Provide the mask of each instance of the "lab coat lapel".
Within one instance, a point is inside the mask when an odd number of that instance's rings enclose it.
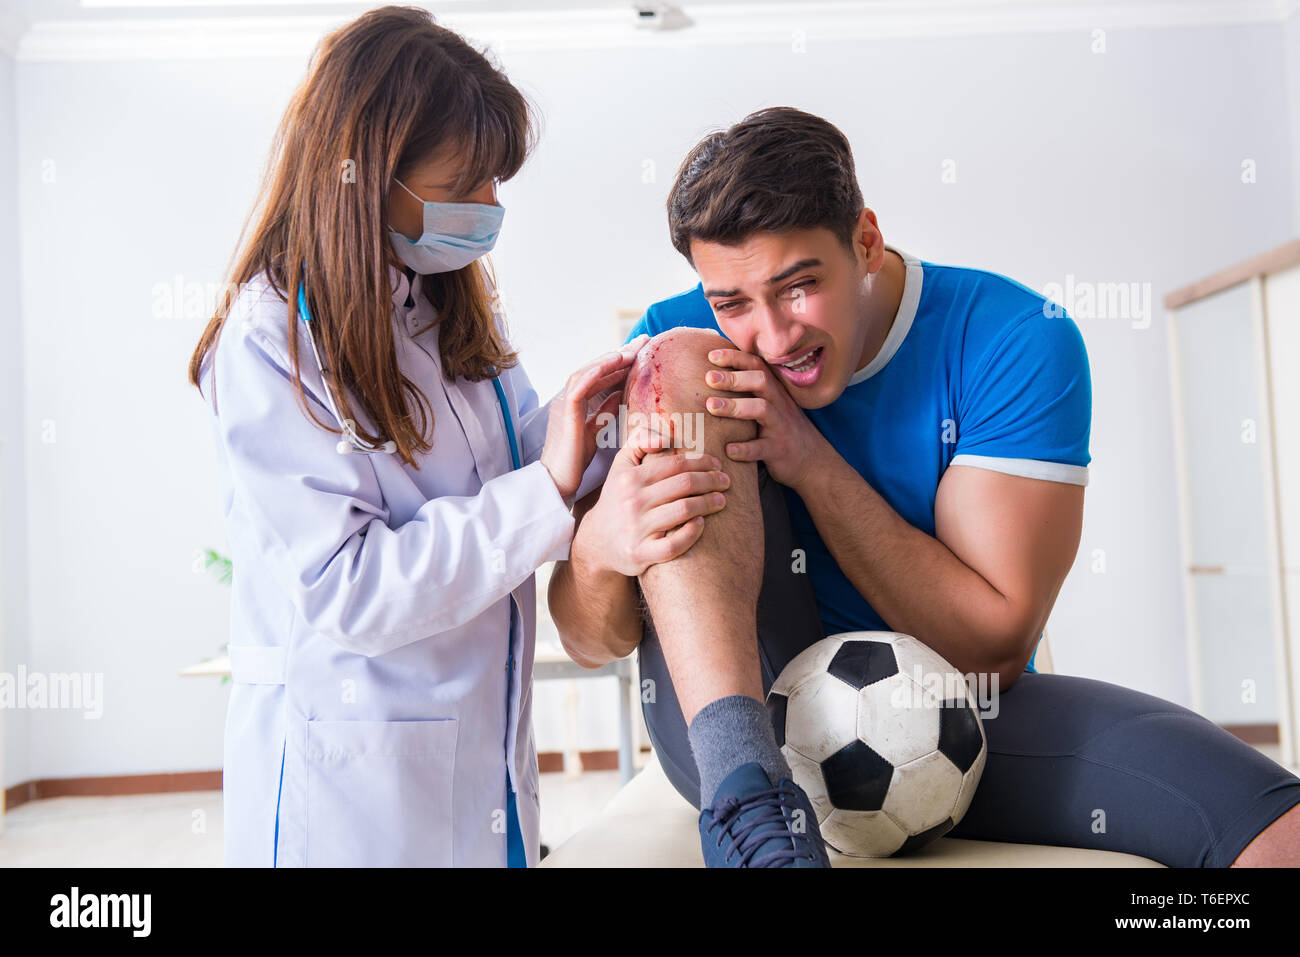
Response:
[[[440,371],[440,384],[461,424],[472,453],[480,482],[484,483],[510,470],[511,463],[495,389],[489,380],[471,382],[460,376],[450,383],[446,377],[439,345],[439,326],[435,323],[426,333],[417,337],[416,341],[429,352]],[[431,321],[435,314],[427,310],[421,288],[423,277],[417,275],[412,289],[422,313],[428,312],[427,318]],[[405,277],[398,274],[395,301],[406,296]],[[399,323],[400,330],[409,335],[406,323]],[[423,314],[418,325],[423,328],[426,318]]]
[[[510,596],[516,608],[510,639],[510,653],[513,659],[510,694],[511,705],[507,719],[508,769],[517,791],[521,820],[535,818],[539,808],[536,784],[536,758],[531,735],[531,686],[522,680],[522,675],[531,675],[535,651],[532,637],[535,627],[535,579],[531,576],[515,587]],[[482,483],[509,472],[512,466],[502,409],[492,382],[487,379],[472,383],[459,376],[452,384],[442,381],[446,395],[462,426],[474,457],[477,472]],[[500,380],[513,410],[517,403],[506,376]],[[529,729],[528,734],[521,736],[520,727]]]
[[[510,704],[507,717],[507,768],[516,793],[516,804],[530,867],[536,865],[540,808],[538,789],[538,770],[531,714],[531,681],[524,682],[523,675],[531,676],[535,654],[536,604],[535,578],[530,575],[510,593],[516,613],[511,616],[510,652],[514,661],[510,682]],[[463,429],[474,458],[481,484],[508,472],[513,467],[502,410],[494,384],[488,378],[474,383],[458,376],[452,383],[440,374],[441,385]],[[519,403],[510,376],[502,375],[500,381],[511,407],[511,414],[516,416]],[[421,346],[434,349],[436,362],[442,367],[437,341],[438,328],[435,324],[426,336],[420,336]],[[515,423],[516,434],[520,433],[520,424]]]
[[[504,432],[499,405],[494,388],[489,380],[472,383],[459,376],[452,385],[444,382],[446,394],[461,423],[472,452],[480,481],[484,483],[510,470],[511,464]]]

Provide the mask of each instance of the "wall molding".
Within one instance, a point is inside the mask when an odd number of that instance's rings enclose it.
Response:
[[[1224,725],[1224,729],[1245,743],[1252,745],[1278,745],[1280,741],[1280,725],[1276,723]]]
[[[1295,239],[1225,268],[1211,275],[1168,293],[1163,300],[1166,309],[1173,310],[1259,276],[1284,270],[1300,263],[1300,239]]]
[[[468,10],[438,11],[440,22],[500,52],[655,47],[679,48],[757,44],[791,45],[798,35],[806,45],[826,40],[1039,33],[1280,23],[1300,9],[1300,0],[1096,0],[1084,3],[1073,0],[875,0],[865,3],[829,2],[704,5],[680,4],[694,24],[680,30],[652,31],[634,27],[629,9],[604,9],[476,12]],[[160,15],[185,11],[144,8],[145,15],[111,18],[95,17],[91,17],[35,22],[16,41],[17,59],[26,62],[65,62],[282,57],[305,57],[323,33],[357,15],[356,8],[335,14],[198,16]]]
[[[215,790],[222,789],[222,771],[217,770],[186,772],[41,779],[25,782],[4,790],[4,810],[8,812],[30,801],[69,796],[117,796]]]
[[[222,770],[42,779],[20,783],[4,790],[0,811],[7,812],[31,801],[67,796],[115,796],[222,790]],[[617,770],[619,757],[617,748],[578,751],[579,771]],[[565,751],[544,751],[538,753],[539,773],[561,772],[565,770]],[[643,755],[651,753],[650,745],[642,745],[639,750]]]
[[[10,811],[30,801],[69,796],[114,796],[222,790],[222,770],[187,772],[48,779],[25,782],[6,789],[0,810]],[[1276,745],[1280,740],[1279,724],[1271,723],[1250,725],[1224,725],[1224,729],[1248,745]],[[579,751],[579,771],[613,771],[619,768],[619,753],[616,748]],[[563,772],[565,768],[565,751],[544,751],[538,753],[539,773]],[[651,755],[653,749],[646,743],[638,749],[641,756]]]

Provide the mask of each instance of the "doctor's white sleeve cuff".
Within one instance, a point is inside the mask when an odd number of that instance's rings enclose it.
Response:
[[[619,453],[619,448],[598,448],[592,461],[585,473],[581,485],[571,500],[564,500],[565,507],[571,510],[575,503],[603,485],[615,457]],[[542,561],[569,561],[574,530],[571,526],[570,534]]]
[[[517,471],[498,477],[492,481],[514,479],[518,482],[527,474],[529,482],[539,484],[544,491],[527,496],[538,506],[538,513],[534,516],[535,527],[531,529],[530,536],[536,544],[536,553],[525,558],[525,562],[533,572],[547,561],[567,560],[575,526],[570,504],[566,504],[546,467],[538,460]]]
[[[1023,477],[1086,486],[1089,480],[1089,470],[1087,466],[1078,466],[1041,460],[997,457],[966,454],[956,454],[949,464],[982,468]]]
[[[464,577],[456,594],[446,593],[447,600],[433,619],[420,623],[423,633],[437,632],[459,625],[516,588],[546,562],[567,558],[576,523],[546,467],[538,460],[520,469],[504,473],[489,480],[474,498],[481,541],[504,566],[483,580],[476,580],[472,572]],[[434,499],[426,507],[439,508],[439,500]],[[493,582],[484,591],[478,591],[487,581]]]

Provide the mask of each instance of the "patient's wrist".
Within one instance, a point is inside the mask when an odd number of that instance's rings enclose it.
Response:
[[[582,522],[578,523],[570,549],[570,561],[574,568],[575,573],[579,574],[584,584],[590,584],[606,577],[614,571],[602,562],[600,549],[591,547],[590,514]]]
[[[815,444],[813,454],[807,458],[805,467],[797,485],[791,486],[796,493],[807,502],[810,496],[826,493],[829,483],[834,482],[839,467],[848,464],[820,434],[821,441]]]

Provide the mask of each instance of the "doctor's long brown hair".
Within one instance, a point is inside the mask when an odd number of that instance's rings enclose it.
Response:
[[[305,270],[313,327],[343,418],[353,418],[353,395],[380,434],[357,431],[367,441],[391,438],[408,464],[432,448],[433,411],[420,389],[398,371],[389,265],[403,268],[390,247],[385,210],[393,179],[448,149],[456,149],[461,168],[454,195],[465,195],[489,179],[508,180],[518,172],[536,142],[535,115],[523,94],[483,55],[418,7],[385,7],[368,12],[325,38],[316,52],[306,78],[293,97],[277,131],[259,199],[243,231],[225,289],[189,363],[189,381],[199,388],[204,364],[244,283],[264,272],[288,304],[287,339],[297,401],[307,416],[331,432],[340,432],[330,416],[323,422],[308,405],[301,381],[300,360],[313,364],[311,354],[299,357],[297,289]],[[496,330],[490,292],[479,262],[425,279],[422,285],[439,311],[439,344],[445,378],[478,381],[519,361]]]

